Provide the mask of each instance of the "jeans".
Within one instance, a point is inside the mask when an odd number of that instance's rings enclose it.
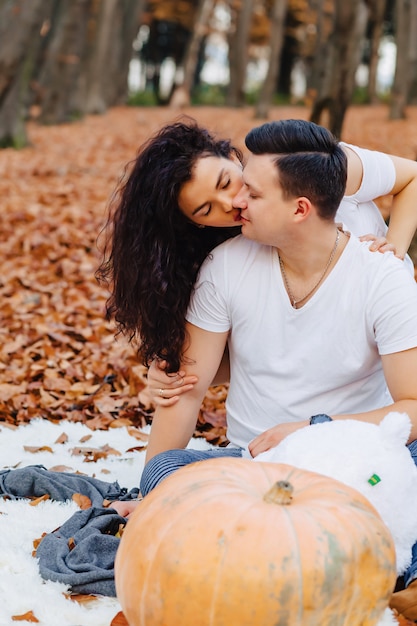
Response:
[[[404,574],[404,584],[406,588],[414,579],[417,579],[417,543],[414,543],[412,550],[412,559],[411,563],[407,569]],[[407,446],[409,450],[415,464],[417,465],[417,439]]]
[[[141,476],[140,489],[142,496],[145,496],[165,478],[182,467],[195,462],[213,458],[224,457],[242,457],[242,448],[226,447],[210,450],[176,449],[163,452],[153,457],[145,466]]]

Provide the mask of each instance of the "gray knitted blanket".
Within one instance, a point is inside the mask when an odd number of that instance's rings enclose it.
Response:
[[[126,524],[126,519],[118,515],[114,509],[103,507],[103,500],[127,500],[137,498],[139,490],[135,488],[129,491],[119,486],[117,482],[109,483],[84,475],[50,471],[41,466],[29,466],[21,469],[7,470],[0,471],[0,496],[13,499],[38,497],[47,494],[54,500],[62,501],[71,500],[74,493],[79,493],[90,498],[92,505],[89,509],[77,511],[61,527],[46,535],[42,540],[37,550],[40,573],[43,578],[64,583],[70,586],[73,592],[77,593],[115,596],[114,571],[115,554],[120,540],[117,536],[121,524]]]

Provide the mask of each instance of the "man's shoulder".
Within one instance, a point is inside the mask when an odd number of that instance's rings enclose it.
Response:
[[[349,273],[354,273],[356,268],[357,277],[369,282],[378,281],[378,275],[383,283],[393,279],[393,281],[400,280],[415,286],[414,278],[407,264],[390,252],[381,253],[377,251],[369,251],[370,242],[361,242],[356,236],[351,236],[347,250],[347,258],[349,258]],[[396,276],[400,277],[397,280]]]
[[[227,240],[216,247],[213,251],[217,254],[220,252],[223,253],[223,250],[231,250],[250,249],[253,245],[258,246],[262,245],[243,237],[243,235],[238,235],[234,237]]]
[[[209,256],[211,259],[237,259],[243,256],[254,255],[258,254],[269,247],[248,239],[241,235],[235,237],[224,242],[213,249]]]
[[[211,251],[203,264],[200,274],[200,279],[205,279],[210,276],[216,275],[217,278],[222,275],[227,276],[229,281],[235,279],[249,267],[257,267],[264,264],[271,250],[270,246],[263,245],[239,235],[222,243]]]

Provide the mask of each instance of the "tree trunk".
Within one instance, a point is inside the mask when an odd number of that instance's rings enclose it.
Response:
[[[199,51],[202,42],[207,33],[209,21],[213,11],[214,4],[214,0],[199,0],[193,31],[185,55],[183,65],[183,79],[181,83],[175,87],[170,102],[170,106],[174,108],[188,106],[191,104],[191,92],[195,74],[199,58]]]
[[[372,0],[369,4],[370,11],[369,22],[369,42],[370,46],[369,69],[369,74],[367,90],[367,101],[373,104],[378,103],[377,88],[377,68],[379,60],[379,51],[383,30],[383,26],[387,0]]]
[[[57,124],[69,121],[79,112],[72,110],[71,104],[71,95],[74,91],[80,70],[80,64],[85,51],[86,34],[91,4],[91,0],[73,0],[69,2],[59,0],[57,8],[57,13],[52,35],[46,54],[46,58],[39,77],[39,85],[43,95],[41,106],[40,122],[46,124]]]
[[[313,15],[316,32],[314,49],[308,60],[306,58],[307,74],[307,94],[308,98],[313,100],[320,99],[325,96],[329,88],[326,82],[329,78],[330,74],[329,67],[330,30],[327,25],[334,22],[334,10],[329,14],[326,13],[325,8],[326,0],[309,0],[309,5]]]
[[[19,70],[19,75],[14,78],[12,85],[8,90],[3,100],[0,110],[0,148],[8,148],[6,147],[20,148],[26,146],[28,143],[24,120],[24,116],[25,112],[22,106],[21,93],[22,95],[22,72]]]
[[[403,119],[407,116],[405,110],[408,98],[409,82],[409,69],[410,33],[411,9],[411,0],[396,0],[395,9],[395,34],[397,50],[396,65],[394,80],[391,96],[390,119]]]
[[[235,14],[235,30],[229,38],[229,70],[230,76],[226,102],[227,106],[236,107],[245,105],[245,86],[248,56],[248,45],[253,7],[253,0],[241,0],[238,2],[235,1],[231,12]]]
[[[267,118],[270,107],[272,103],[273,97],[278,80],[278,75],[280,64],[280,60],[284,37],[284,26],[288,3],[287,0],[274,0],[272,11],[271,19],[269,47],[269,61],[267,74],[260,91],[260,95],[255,110],[255,117],[258,119],[263,118]]]
[[[336,0],[334,26],[329,42],[327,70],[322,82],[323,87],[319,86],[318,95],[314,101],[310,120],[316,123],[322,123],[323,116],[327,111],[328,117],[328,127],[336,136],[340,137],[346,111],[352,98],[355,82],[355,74],[360,60],[367,21],[367,8],[363,0]]]
[[[118,104],[125,104],[128,96],[128,80],[129,68],[133,53],[132,45],[138,33],[146,3],[146,0],[125,0],[122,6],[123,12],[120,35],[118,39],[120,48],[118,55],[118,71],[114,79],[114,96],[113,101],[109,103],[110,106]]]
[[[13,82],[26,55],[31,38],[38,36],[42,22],[48,15],[50,8],[50,4],[44,0],[32,0],[28,2],[24,0],[14,0],[2,3],[0,17],[0,39],[1,43],[0,56],[0,107],[2,101]]]
[[[144,0],[97,0],[93,0],[93,16],[86,57],[82,66],[78,89],[77,98],[81,103],[83,112],[87,114],[103,113],[108,107],[121,102],[127,95],[127,80],[129,65],[132,55],[132,44],[139,28],[139,15],[143,12]]]
[[[1,43],[0,52],[0,147],[21,147],[27,143],[24,122],[29,99],[28,97],[31,66],[29,57],[34,45],[40,38],[41,25],[50,13],[51,7],[49,0],[33,0],[29,2],[22,0],[14,0],[0,3],[0,39]]]
[[[106,83],[113,74],[109,70],[112,66],[112,52],[115,33],[115,26],[120,26],[118,11],[118,0],[100,0],[99,5],[99,11],[93,48],[88,71],[88,79],[86,97],[84,105],[84,113],[96,114],[105,113],[107,106]]]
[[[410,80],[408,104],[417,104],[417,4],[415,1],[411,6],[410,33],[410,56],[409,60],[410,66]]]

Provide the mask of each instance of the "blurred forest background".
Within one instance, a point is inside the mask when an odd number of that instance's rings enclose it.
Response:
[[[115,341],[113,324],[104,318],[106,291],[93,277],[101,256],[97,239],[105,222],[108,203],[126,165],[134,157],[140,144],[163,125],[186,113],[244,149],[244,138],[249,129],[264,120],[294,117],[310,119],[327,126],[344,141],[410,158],[417,158],[417,1],[407,0],[0,0],[0,252],[2,260],[0,287],[0,420],[13,428],[36,417],[82,421],[92,428],[135,427],[149,423],[154,408],[146,390],[146,370],[137,360],[134,348],[119,336]],[[224,443],[224,402],[228,386],[211,388],[200,411],[198,432],[214,443]],[[390,198],[379,202],[383,214],[388,209]],[[416,264],[416,238],[409,252]]]
[[[311,120],[327,125],[337,136],[341,135],[347,108],[353,103],[389,102],[389,115],[392,120],[406,116],[406,105],[417,104],[417,2],[410,0],[26,0],[0,0],[0,146],[21,146],[26,144],[25,120],[34,119],[43,124],[59,124],[90,114],[102,114],[110,107],[125,104],[183,107],[193,103],[234,107],[253,103],[258,120],[267,117],[270,107],[278,103],[301,103],[309,107]]]

